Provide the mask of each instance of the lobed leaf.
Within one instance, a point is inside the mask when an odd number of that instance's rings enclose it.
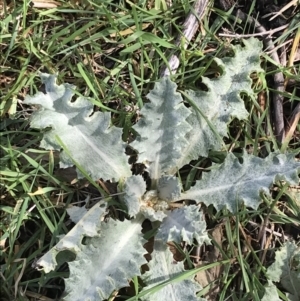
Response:
[[[128,213],[130,216],[134,216],[140,211],[141,201],[142,197],[146,191],[146,184],[142,176],[140,175],[133,175],[125,180],[124,185],[123,183],[119,184],[119,189],[124,192],[124,195],[121,195],[120,199],[124,201],[128,209]]]
[[[81,252],[77,252],[76,260],[69,263],[70,273],[70,278],[65,279],[67,296],[65,298],[66,301],[98,301],[108,299],[112,292],[123,287],[129,286],[129,279],[140,274],[140,266],[146,263],[144,254],[147,253],[143,247],[145,241],[141,232],[142,228],[141,226],[143,219],[139,216],[137,219],[123,222],[111,220],[107,223],[102,222],[101,229],[101,236],[89,239],[87,245],[82,246]]]
[[[183,262],[174,262],[173,255],[166,244],[160,240],[155,240],[154,245],[154,249],[151,255],[152,257],[151,261],[148,263],[149,269],[142,277],[143,281],[147,286],[142,290],[146,290],[156,286],[184,272],[184,267]],[[151,301],[159,301],[163,300],[174,301],[196,301],[205,300],[196,296],[196,293],[202,289],[200,285],[192,279],[185,279],[179,282],[172,282],[156,292],[148,294],[141,298],[142,300]]]
[[[218,211],[225,207],[234,212],[237,210],[239,202],[243,201],[246,206],[256,209],[260,202],[260,191],[269,194],[269,187],[277,181],[281,180],[291,184],[297,184],[299,180],[298,175],[300,168],[300,162],[296,161],[293,154],[284,154],[272,153],[264,159],[250,155],[244,152],[242,159],[243,163],[231,153],[228,154],[223,164],[207,173],[204,173],[202,180],[196,181],[196,185],[181,195],[181,199],[188,199],[195,200],[197,203],[202,202],[207,205],[213,205]]]
[[[85,98],[79,96],[73,103],[71,100],[74,93],[74,86],[68,84],[56,85],[56,75],[40,74],[43,83],[45,84],[46,94],[39,92],[34,97],[26,96],[24,103],[29,104],[39,105],[39,109],[31,116],[31,127],[41,129],[52,128],[45,133],[40,146],[46,149],[57,150],[61,150],[62,146],[59,143],[57,137],[66,145],[67,151],[62,151],[60,155],[60,166],[64,168],[69,167],[74,165],[74,161],[84,168],[88,174],[94,179],[112,180],[117,181],[122,177],[130,176],[131,174],[125,153],[125,146],[122,142],[122,129],[110,125],[110,113],[106,112],[93,112],[93,104]],[[71,158],[66,154],[70,152]]]
[[[180,208],[168,212],[167,217],[163,221],[158,230],[156,237],[156,239],[161,239],[166,243],[172,241],[172,242],[181,243],[181,241],[184,241],[191,245],[193,244],[193,240],[196,239],[199,245],[201,245],[206,242],[206,243],[210,243],[206,230],[206,223],[203,214],[199,209],[199,206],[191,205]]]
[[[174,167],[181,156],[181,154],[188,142],[185,137],[187,133],[191,130],[191,126],[186,121],[187,116],[191,113],[189,109],[184,106],[182,97],[176,90],[176,84],[171,81],[168,77],[164,77],[160,81],[156,83],[154,88],[147,96],[151,102],[145,104],[141,111],[142,117],[133,127],[138,133],[136,140],[131,143],[131,146],[139,152],[138,160],[143,163],[148,167],[151,179],[157,179],[164,174],[173,174]]]
[[[265,292],[263,297],[261,301],[281,301],[277,292],[277,289],[275,285],[270,281],[269,281],[267,286],[265,288]]]
[[[287,292],[287,296],[288,300],[293,301],[298,301],[300,298],[300,289],[299,291],[300,283],[300,247],[293,242],[286,242],[281,249],[276,252],[275,262],[269,267],[267,271],[267,275],[269,279],[275,282],[280,282],[281,284]]]
[[[57,264],[56,257],[59,252],[66,250],[70,251],[76,254],[82,247],[81,243],[83,236],[90,237],[94,237],[99,235],[101,224],[101,220],[104,215],[106,211],[106,206],[100,207],[100,203],[96,203],[90,210],[86,212],[83,216],[72,229],[59,242],[37,261],[37,265],[45,271],[45,273],[49,273],[52,270],[54,270]],[[85,207],[81,207],[85,209],[78,210],[82,213],[82,211],[86,211]]]
[[[243,40],[245,47],[239,45],[231,47],[234,52],[234,56],[221,59],[216,58],[214,59],[222,71],[218,78],[211,79],[203,77],[202,81],[206,86],[209,91],[187,91],[187,97],[192,105],[191,109],[192,113],[186,120],[191,126],[192,130],[186,134],[186,139],[189,143],[186,146],[176,166],[179,168],[200,156],[207,157],[209,150],[214,150],[218,151],[222,148],[223,142],[223,137],[227,137],[227,124],[234,118],[243,119],[247,118],[248,114],[240,94],[244,93],[252,98],[256,96],[251,87],[252,81],[249,75],[254,72],[264,72],[260,65],[260,60],[259,56],[262,49],[262,44],[258,39],[251,38],[247,40]]]

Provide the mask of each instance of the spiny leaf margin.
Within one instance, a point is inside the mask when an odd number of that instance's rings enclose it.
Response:
[[[159,82],[155,83],[154,89],[147,95],[150,102],[145,104],[141,111],[141,119],[132,127],[138,134],[136,140],[131,143],[131,147],[138,151],[138,161],[145,164],[148,168],[151,179],[159,179],[163,174],[172,175],[174,166],[180,157],[184,147],[188,142],[185,137],[187,133],[191,130],[191,126],[186,121],[187,116],[191,114],[190,110],[184,106],[182,97],[176,90],[177,85],[171,81],[169,77],[163,77]]]
[[[188,199],[195,200],[197,203],[202,202],[207,205],[213,205],[218,211],[226,207],[232,212],[236,212],[241,201],[247,206],[256,209],[260,203],[260,191],[268,195],[271,185],[277,181],[285,181],[290,184],[297,184],[299,180],[298,175],[300,168],[300,163],[295,160],[294,154],[281,154],[277,152],[268,154],[270,155],[263,159],[252,155],[244,151],[243,156],[238,159],[234,154],[229,153],[224,162],[218,168],[214,168],[208,173],[203,173],[202,179],[197,181],[193,187],[181,195],[181,199]],[[239,160],[244,161],[241,164]]]
[[[188,90],[185,94],[191,105],[190,109],[193,113],[187,117],[187,121],[193,129],[187,133],[186,138],[189,142],[186,146],[176,166],[179,168],[200,156],[207,157],[210,150],[214,150],[219,151],[223,146],[223,137],[227,137],[227,125],[233,118],[242,119],[247,119],[248,113],[240,94],[245,93],[251,98],[256,98],[252,88],[252,81],[250,77],[252,72],[263,73],[264,71],[260,66],[260,54],[262,50],[262,43],[253,37],[247,40],[243,40],[244,46],[238,45],[230,47],[234,53],[233,57],[217,58],[213,58],[221,70],[221,75],[217,78],[210,79],[202,76],[202,83],[207,86],[208,91],[196,91]]]
[[[300,299],[300,293],[299,289],[300,285],[300,246],[297,246],[293,241],[287,241],[276,253],[275,258],[275,262],[268,268],[267,273],[267,277],[272,281],[276,282],[280,282],[283,287],[288,291],[287,296],[288,300],[292,301],[296,301]]]
[[[200,246],[204,243],[210,243],[210,240],[206,231],[206,223],[202,211],[199,211],[199,207],[195,205],[190,205],[167,212],[167,217],[163,221],[158,230],[156,237],[156,239],[160,239],[166,243],[171,242],[181,243],[181,241],[186,241],[189,245],[193,245],[194,238]]]
[[[180,274],[185,271],[184,268],[183,262],[174,262],[173,255],[166,244],[160,240],[154,240],[154,249],[151,255],[152,259],[148,264],[150,270],[141,276],[146,286],[143,291],[147,290],[168,280],[175,276]],[[170,283],[157,292],[147,294],[140,299],[144,301],[159,301],[163,300],[174,301],[205,301],[205,299],[196,297],[196,293],[202,289],[200,285],[192,279],[185,279],[179,282]]]
[[[81,219],[59,242],[38,260],[36,264],[39,268],[39,269],[43,269],[45,273],[49,273],[50,271],[54,270],[57,265],[56,257],[59,252],[67,250],[72,252],[75,254],[80,251],[81,247],[81,242],[84,236],[87,237],[94,237],[99,236],[99,233],[101,225],[101,220],[104,216],[106,212],[106,205],[101,205],[101,208],[99,203],[97,203],[88,211],[84,215]]]
[[[56,84],[57,75],[51,75],[44,73],[40,73],[41,80],[45,85],[46,94],[39,92],[32,97],[27,95],[23,103],[28,104],[39,105],[38,110],[32,114],[30,123],[33,128],[41,129],[52,128],[43,134],[43,138],[40,145],[43,148],[53,150],[61,150],[62,147],[56,137],[58,136],[62,142],[66,145],[67,150],[60,153],[60,167],[64,168],[73,166],[75,162],[84,167],[88,175],[95,179],[100,179],[118,181],[120,178],[130,176],[131,174],[125,151],[125,145],[122,141],[122,129],[110,125],[110,121],[111,117],[109,112],[93,112],[93,105],[87,98],[79,97],[73,102],[70,102],[74,93],[75,86],[66,83],[61,85]],[[71,154],[72,160],[67,154],[67,152]],[[79,177],[82,177],[81,173],[77,171]]]
[[[65,279],[67,296],[65,297],[65,301],[101,301],[109,298],[112,292],[121,288],[129,286],[129,281],[132,277],[140,275],[140,266],[146,263],[144,256],[147,252],[143,247],[145,241],[141,232],[142,228],[141,225],[144,219],[140,214],[136,219],[122,222],[118,221],[110,220],[106,223],[102,222],[101,227],[101,236],[87,240],[87,244],[82,247],[81,251],[77,253],[76,260],[69,263],[70,273],[70,278]]]
[[[119,183],[118,188],[119,192],[121,192],[121,194],[119,198],[120,199],[125,203],[128,209],[128,213],[131,217],[136,215],[140,210],[141,203],[142,197],[146,191],[146,184],[142,176],[140,175],[134,175],[130,177],[125,179],[124,184],[123,182]]]

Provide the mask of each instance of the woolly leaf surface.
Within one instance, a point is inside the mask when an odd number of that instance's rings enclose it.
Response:
[[[298,175],[300,168],[300,162],[296,161],[293,154],[284,154],[272,153],[264,159],[250,155],[244,152],[242,159],[243,163],[240,163],[238,158],[231,153],[229,153],[224,162],[217,168],[213,168],[209,173],[203,173],[202,179],[197,181],[193,187],[181,195],[181,199],[190,199],[210,205],[214,205],[217,210],[221,210],[224,206],[233,212],[237,210],[239,202],[243,202],[247,206],[256,209],[260,203],[260,191],[269,194],[270,186],[277,181],[282,180],[292,184],[297,184],[299,180]]]
[[[181,192],[181,186],[178,178],[173,176],[162,176],[158,181],[157,188],[158,192],[158,196],[159,198],[168,202],[176,201],[180,198]]]
[[[209,91],[186,91],[192,105],[191,110],[193,112],[187,119],[188,123],[192,126],[192,130],[187,133],[186,138],[189,142],[183,151],[180,160],[176,163],[179,168],[200,156],[207,157],[209,150],[221,150],[223,143],[223,137],[227,135],[227,124],[234,118],[243,119],[247,118],[248,113],[241,98],[240,94],[244,93],[253,98],[255,95],[251,87],[252,81],[249,75],[254,72],[264,72],[260,65],[260,55],[262,48],[262,43],[256,39],[251,38],[243,41],[244,47],[239,45],[231,47],[234,53],[234,57],[226,57],[221,59],[215,58],[215,61],[221,70],[221,75],[217,78],[210,79],[203,77],[202,81],[206,86]]]
[[[141,224],[144,218],[138,217],[138,219],[123,222],[110,220],[106,223],[102,222],[101,229],[101,236],[89,239],[87,245],[82,246],[81,251],[77,253],[76,260],[69,263],[70,273],[70,277],[65,280],[67,296],[65,298],[66,301],[100,301],[108,299],[112,292],[123,287],[129,286],[129,280],[135,276],[140,275],[140,266],[147,262],[144,257],[146,251],[143,247],[145,241],[141,232]]]
[[[122,129],[110,125],[110,113],[93,112],[93,104],[84,97],[78,97],[73,103],[71,100],[74,93],[74,86],[68,84],[56,85],[56,76],[42,73],[40,76],[45,85],[46,93],[39,92],[33,97],[27,96],[24,103],[28,104],[39,105],[39,109],[31,116],[31,127],[41,129],[52,128],[45,132],[41,144],[42,148],[56,150],[61,150],[62,147],[58,141],[57,137],[61,140],[68,150],[60,153],[60,166],[64,168],[75,165],[71,158],[80,165],[94,179],[102,178],[106,180],[111,180],[118,181],[120,177],[130,176],[131,174],[125,153],[125,147],[121,140]],[[67,156],[69,151],[71,157]]]
[[[152,179],[158,179],[161,175],[173,173],[174,166],[180,157],[183,150],[188,142],[185,137],[187,133],[191,130],[191,126],[186,121],[187,116],[191,113],[189,109],[182,104],[183,100],[180,94],[176,90],[176,84],[171,81],[168,77],[164,77],[160,81],[156,83],[154,88],[147,96],[150,102],[145,104],[141,111],[142,118],[133,127],[138,133],[137,139],[131,143],[131,146],[139,152],[138,160],[147,166]]]
[[[183,262],[174,262],[173,255],[165,243],[160,240],[155,240],[154,245],[154,249],[151,255],[152,259],[148,264],[149,270],[141,277],[147,286],[143,289],[146,290],[161,284],[165,281],[169,280],[185,271],[184,268]],[[144,301],[159,301],[163,300],[174,301],[205,301],[205,299],[199,298],[195,294],[203,288],[192,279],[186,279],[179,282],[172,282],[168,284],[155,293],[150,293],[141,298]]]
[[[140,175],[134,175],[128,178],[127,178],[121,189],[124,193],[124,195],[121,195],[121,199],[124,201],[128,209],[128,214],[131,216],[135,216],[140,210],[142,196],[143,196],[146,190],[146,184],[142,176]]]
[[[265,292],[264,295],[262,299],[262,301],[281,301],[277,292],[276,286],[275,286],[270,280],[268,284],[265,288]]]
[[[287,292],[287,298],[291,301],[295,301],[300,300],[300,247],[293,242],[286,242],[280,250],[276,251],[275,262],[268,268],[267,273],[268,278],[274,282],[280,282],[281,284]]]
[[[191,205],[180,208],[168,212],[167,217],[163,221],[160,227],[156,236],[156,239],[160,239],[166,242],[172,241],[178,243],[178,244],[184,241],[191,245],[193,244],[193,240],[196,239],[199,245],[202,245],[204,242],[209,243],[210,241],[207,234],[206,229],[206,223],[203,214],[199,209],[199,206]]]
[[[59,252],[66,250],[70,251],[76,254],[82,246],[81,241],[84,236],[90,237],[94,237],[99,235],[101,224],[101,218],[105,215],[106,206],[100,207],[98,202],[88,211],[84,215],[72,229],[51,249],[37,261],[37,265],[41,268],[47,273],[55,269],[57,264],[56,257]]]
[[[73,206],[66,209],[66,210],[68,214],[70,219],[76,224],[81,220],[88,211],[85,206],[80,207],[76,206]]]

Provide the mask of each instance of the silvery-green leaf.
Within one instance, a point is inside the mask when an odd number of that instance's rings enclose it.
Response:
[[[125,183],[123,185],[122,191],[125,193],[121,195],[121,198],[125,203],[128,209],[128,213],[130,216],[134,216],[138,213],[140,209],[142,196],[143,196],[146,190],[146,184],[142,176],[140,175],[134,175],[126,179]]]
[[[139,216],[137,219],[123,222],[111,220],[107,223],[102,222],[101,229],[101,236],[89,239],[87,245],[82,246],[81,250],[76,255],[76,260],[69,263],[70,273],[70,277],[65,280],[67,295],[64,300],[69,301],[100,301],[108,299],[112,292],[121,288],[129,286],[129,281],[132,277],[140,275],[140,266],[146,263],[144,256],[147,252],[143,247],[144,242],[141,225],[144,219]]]
[[[156,83],[154,88],[147,96],[151,102],[145,104],[141,111],[141,119],[133,127],[138,134],[136,140],[131,143],[131,146],[138,151],[138,160],[147,166],[152,179],[157,179],[164,174],[173,174],[174,167],[176,164],[188,142],[185,137],[187,133],[191,130],[191,126],[186,121],[187,116],[191,113],[189,109],[183,105],[183,100],[180,94],[176,92],[176,84],[171,81],[168,77],[164,77],[160,81]]]
[[[212,204],[217,210],[221,210],[224,206],[233,212],[237,210],[239,202],[243,202],[247,206],[256,209],[260,203],[260,191],[269,194],[270,186],[277,181],[282,180],[293,185],[299,183],[298,173],[300,169],[300,162],[296,161],[293,154],[286,154],[272,153],[264,159],[243,152],[242,163],[231,153],[229,153],[223,164],[207,173],[203,173],[202,179],[197,181],[194,187],[181,194],[181,199],[189,199],[209,205]]]
[[[192,113],[187,119],[188,123],[192,126],[192,130],[185,135],[188,143],[182,152],[182,156],[177,163],[176,168],[180,167],[201,156],[207,157],[209,150],[221,150],[223,143],[223,137],[227,137],[227,124],[234,118],[243,119],[247,118],[248,113],[240,96],[241,93],[245,93],[252,98],[256,96],[251,88],[252,84],[250,74],[254,72],[264,72],[260,65],[260,55],[262,48],[262,44],[258,39],[251,38],[247,40],[243,40],[244,48],[239,45],[231,46],[235,56],[220,59],[216,58],[214,59],[222,71],[219,77],[211,79],[203,77],[202,81],[207,87],[208,91],[187,91],[188,97],[192,105],[191,108]]]
[[[76,206],[72,206],[72,207],[66,209],[67,212],[70,217],[70,218],[74,223],[78,223],[81,219],[88,211],[85,207],[85,206],[80,207]]]
[[[112,180],[117,181],[122,177],[130,176],[131,172],[127,160],[125,153],[125,146],[122,141],[122,129],[110,125],[110,113],[93,112],[93,104],[85,98],[79,96],[73,103],[71,100],[74,93],[74,86],[68,84],[56,85],[56,75],[40,74],[42,80],[45,85],[46,93],[39,92],[34,97],[26,96],[24,103],[29,104],[39,105],[39,109],[31,116],[31,127],[41,129],[52,128],[45,132],[40,146],[46,149],[61,150],[62,147],[58,141],[57,136],[67,148],[67,151],[62,151],[60,155],[60,166],[64,168],[75,165],[67,153],[69,152],[73,160],[77,163],[94,179],[102,178],[106,180]]]
[[[271,281],[268,281],[268,285],[265,288],[265,292],[263,297],[261,301],[281,301],[281,300],[278,295],[276,287]]]
[[[199,211],[199,207],[194,205],[190,205],[167,212],[167,217],[163,221],[158,230],[156,237],[156,239],[160,239],[166,242],[172,241],[177,243],[181,243],[181,241],[184,241],[191,245],[193,244],[193,239],[197,240],[198,244],[201,245],[204,243],[210,243],[206,230],[206,223],[202,211]]]
[[[275,262],[268,268],[267,273],[268,278],[274,282],[280,282],[281,284],[287,292],[287,296],[290,301],[296,301],[300,300],[300,246],[298,246],[293,242],[286,242],[280,250],[276,251]]]
[[[161,199],[169,202],[176,201],[178,200],[181,194],[181,186],[178,178],[174,176],[161,176],[163,177],[159,178],[157,186],[158,196]]]
[[[66,209],[66,210],[69,216],[72,221],[72,222],[77,223],[82,219],[87,212],[88,211],[85,206],[80,207],[76,206],[72,206]],[[90,197],[89,195],[83,202],[85,205],[89,201]]]
[[[183,262],[174,262],[173,255],[165,243],[160,240],[155,240],[154,245],[154,249],[151,255],[152,258],[148,265],[150,270],[141,276],[146,286],[143,290],[149,289],[166,281],[171,279],[173,277],[180,275],[184,270]],[[186,279],[179,282],[173,282],[165,286],[155,293],[150,293],[142,297],[141,299],[147,301],[160,301],[164,300],[173,301],[198,301],[205,300],[196,296],[196,293],[202,289],[202,287],[192,279]]]
[[[68,233],[51,249],[37,261],[37,265],[41,268],[47,273],[55,269],[57,264],[56,259],[57,254],[62,251],[67,250],[75,253],[79,252],[80,248],[82,247],[81,243],[83,236],[90,237],[94,237],[99,236],[101,225],[101,220],[105,213],[106,209],[106,205],[101,205],[101,208],[99,203],[97,203],[88,211],[86,213]]]

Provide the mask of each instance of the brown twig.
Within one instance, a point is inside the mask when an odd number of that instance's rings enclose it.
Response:
[[[300,116],[300,104],[299,102],[293,111],[289,119],[285,134],[286,137],[285,140],[288,141],[291,139],[295,131],[298,124],[299,124]]]
[[[261,32],[250,34],[239,34],[221,33],[217,36],[224,37],[241,38],[247,38],[251,37],[260,36],[268,35],[269,37],[273,35],[275,33],[284,29],[288,27],[288,24],[286,24],[274,29],[268,30],[270,31]]]
[[[209,0],[197,0],[194,4],[193,9],[189,13],[183,25],[183,30],[182,34],[177,39],[175,43],[176,46],[179,47],[183,39],[184,43],[183,46],[185,50],[189,43],[195,34],[199,26],[199,22],[203,17]],[[161,73],[161,77],[170,75],[171,74],[175,74],[179,66],[179,54],[173,54],[168,62],[168,66],[164,67]]]
[[[292,6],[296,6],[298,1],[299,0],[293,0],[279,10],[274,16],[269,19],[269,21],[270,21],[283,14],[283,12],[290,8]]]
[[[281,238],[282,237],[284,238],[282,239],[288,240],[288,237],[283,234],[280,233],[271,229],[264,227],[264,231],[265,231],[269,233],[271,233],[276,236]],[[261,227],[261,225],[257,223],[252,221],[248,221],[249,223],[249,224],[259,227]],[[259,239],[261,239],[260,237]]]
[[[260,259],[262,264],[264,263],[266,257],[267,251],[268,251],[273,237],[274,229],[274,225],[272,222],[271,225],[270,234],[266,240],[265,241],[265,237],[264,240],[265,242],[262,246],[263,251],[260,255]],[[265,236],[265,234],[263,235]]]

